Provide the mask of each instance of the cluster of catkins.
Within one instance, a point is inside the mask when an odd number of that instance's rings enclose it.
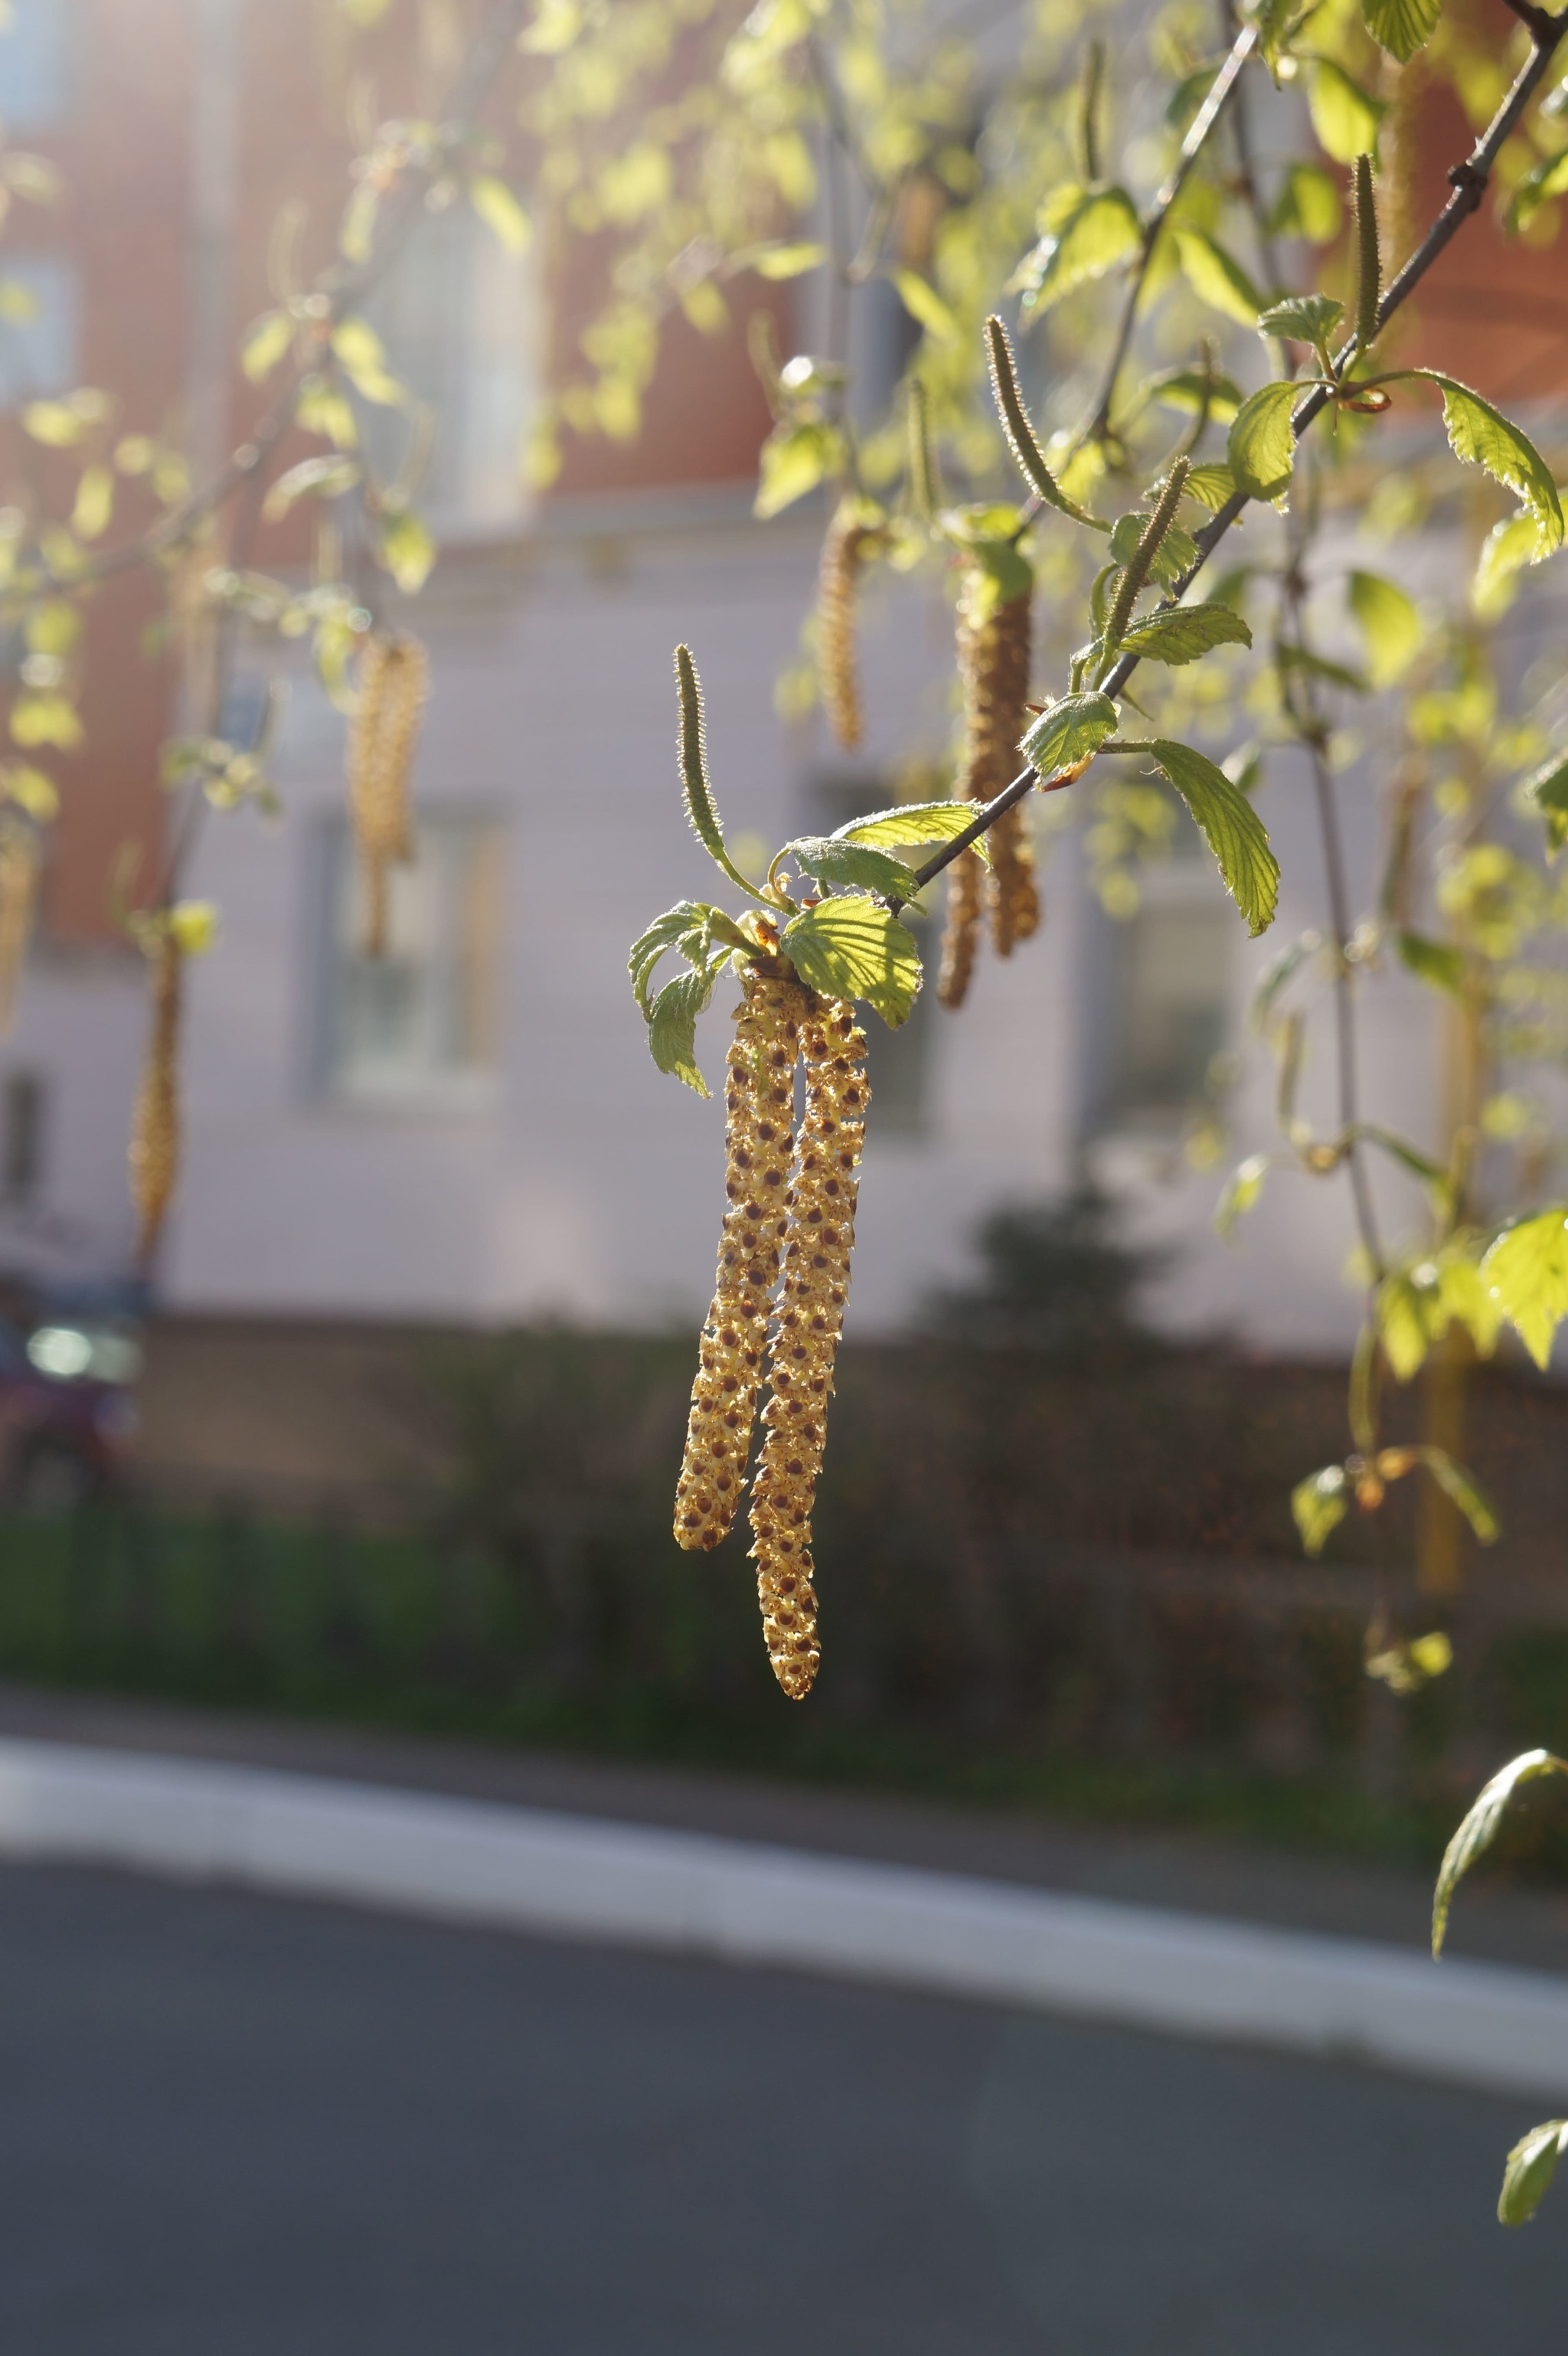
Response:
[[[989,571],[976,562],[967,568],[958,607],[957,654],[964,697],[964,745],[956,797],[987,803],[1005,788],[1020,766],[1017,745],[1027,723],[1031,645],[1031,597],[1029,590],[1002,603]],[[973,971],[983,909],[988,915],[994,948],[1003,958],[1040,926],[1040,906],[1026,813],[1020,804],[1004,814],[989,830],[990,871],[973,849],[961,852],[950,869],[946,921],[937,992],[943,1004],[955,1010],[963,1004]]]
[[[860,575],[880,536],[876,529],[865,521],[855,500],[846,498],[836,511],[826,536],[819,568],[816,617],[818,669],[824,710],[834,737],[844,750],[856,751],[862,742],[863,725],[858,671],[858,599]]]
[[[712,1548],[731,1528],[740,1503],[764,1364],[770,1391],[750,1514],[764,1637],[774,1675],[788,1698],[808,1694],[819,1662],[810,1518],[826,1437],[826,1416],[848,1291],[859,1162],[869,1090],[864,1069],[866,1041],[848,1006],[806,990],[762,927],[765,951],[746,972],[728,1066],[726,1095],[727,1195],[715,1293],[703,1331],[675,1511],[675,1536],[683,1548]],[[796,1063],[805,1066],[804,1109],[797,1132],[794,1119]]]
[[[348,740],[348,781],[351,815],[366,886],[367,914],[364,947],[367,957],[381,957],[387,948],[389,867],[413,859],[411,783],[421,714],[427,689],[428,661],[422,643],[410,634],[379,632],[369,638],[359,659],[356,712]]]

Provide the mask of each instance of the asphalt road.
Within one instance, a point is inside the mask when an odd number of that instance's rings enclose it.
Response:
[[[1491,2220],[1499,2159],[1532,2107],[1378,2074],[769,1974],[518,1941],[104,1876],[16,1868],[0,1870],[0,2345],[16,2356],[1539,2356],[1568,2316],[1568,2182],[1536,2226],[1509,2235]]]

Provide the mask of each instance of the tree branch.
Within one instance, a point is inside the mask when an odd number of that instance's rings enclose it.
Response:
[[[1568,11],[1552,17],[1532,10],[1541,22],[1531,25],[1532,50],[1506,98],[1467,159],[1450,168],[1448,177],[1455,191],[1385,293],[1377,312],[1380,331],[1399,310],[1479,204],[1499,150],[1520,120],[1546,73],[1556,46],[1568,30]],[[1078,780],[1088,762],[1044,779],[1027,768],[916,872],[917,888],[929,884],[1031,790],[1056,791]],[[1179,602],[1251,500],[1238,490],[1195,538],[1199,555],[1174,586],[1167,606]],[[1331,396],[1322,385],[1314,387],[1292,412],[1292,431],[1297,442],[1322,412]],[[1101,685],[1101,691],[1113,698],[1124,689],[1139,663],[1136,654],[1123,654]],[[1355,348],[1349,343],[1336,359],[1336,373],[1349,364]]]

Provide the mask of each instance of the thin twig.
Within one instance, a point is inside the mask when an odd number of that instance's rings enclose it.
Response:
[[[1467,160],[1451,168],[1448,176],[1454,193],[1383,295],[1378,313],[1379,329],[1398,311],[1480,203],[1496,157],[1546,73],[1554,48],[1568,28],[1568,11],[1532,28],[1534,48],[1508,95]],[[916,872],[917,889],[928,884],[1037,786],[1042,792],[1061,789],[1082,776],[1086,764],[1042,779],[1028,767]],[[1238,490],[1196,537],[1198,555],[1174,586],[1167,605],[1178,604],[1251,500]],[[1321,412],[1331,396],[1323,386],[1313,387],[1292,414],[1292,429],[1297,442]],[[1124,689],[1139,664],[1136,653],[1124,654],[1101,685],[1101,692],[1113,698]],[[1354,345],[1347,345],[1336,365],[1342,369],[1353,356]]]

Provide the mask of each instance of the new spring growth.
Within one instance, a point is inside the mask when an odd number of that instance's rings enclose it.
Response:
[[[987,317],[985,329],[993,394],[1012,455],[1038,500],[1086,523],[1096,520],[1065,494],[1049,467],[1033,430],[1019,389],[1016,361],[1004,323],[994,314]]]
[[[817,654],[824,707],[835,739],[847,751],[858,750],[862,740],[863,724],[858,677],[857,600],[859,577],[867,557],[879,537],[876,528],[867,520],[862,502],[851,496],[841,502],[831,521],[823,550],[819,574],[817,615]]]
[[[1095,37],[1086,46],[1079,86],[1075,131],[1081,177],[1084,183],[1091,186],[1100,179],[1100,157],[1098,127],[1105,60],[1105,47],[1103,40]]]
[[[1369,350],[1378,333],[1381,290],[1381,262],[1378,227],[1371,157],[1363,152],[1356,156],[1352,185],[1352,200],[1357,274],[1356,281],[1355,335],[1358,351]]]
[[[1174,519],[1190,467],[1187,456],[1175,459],[1149,520],[1139,539],[1119,583],[1106,622],[1105,641],[1108,648],[1117,647],[1129,624],[1136,600],[1147,582],[1157,554]]]
[[[390,865],[410,862],[414,856],[411,794],[412,768],[428,677],[426,649],[412,635],[379,633],[368,640],[360,658],[357,701],[348,744],[348,780],[351,815],[364,877],[367,904],[365,954],[377,958],[386,952]]]

